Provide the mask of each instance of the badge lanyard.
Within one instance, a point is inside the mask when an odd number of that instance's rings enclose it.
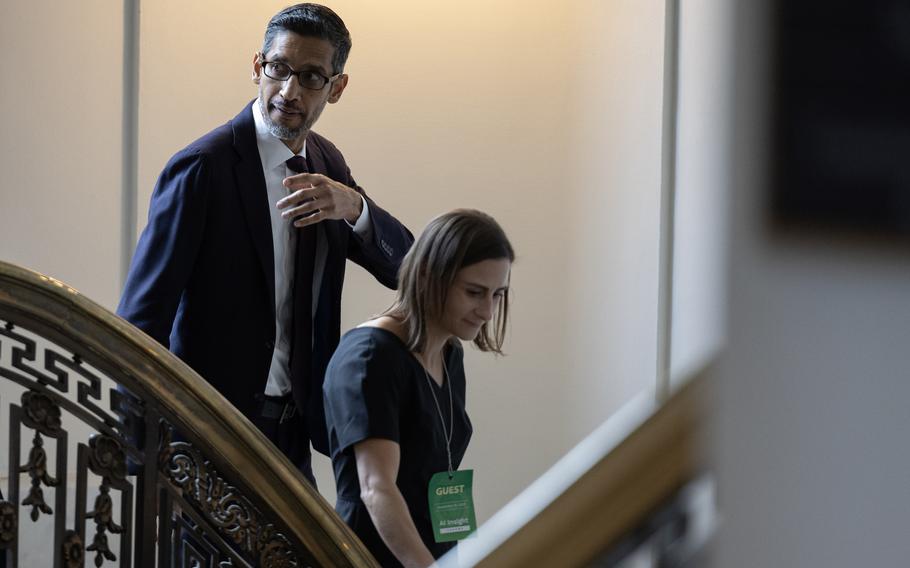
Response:
[[[431,478],[428,488],[428,499],[432,526],[436,542],[446,542],[459,540],[464,538],[474,531],[476,524],[472,494],[473,470],[454,471],[451,450],[454,428],[454,407],[451,380],[443,357],[443,378],[447,384],[450,404],[450,422],[447,430],[441,408],[428,372],[424,366],[424,373],[438,412],[446,444],[448,463],[448,471],[434,474]]]
[[[451,383],[444,357],[443,358],[443,376],[448,388],[450,407],[450,421],[448,430],[446,427],[442,411],[426,367],[423,367],[426,380],[437,409],[446,443],[446,447],[448,462],[448,472],[450,479],[453,475],[453,465],[451,451],[451,442],[454,430],[454,422],[453,399],[451,387]]]

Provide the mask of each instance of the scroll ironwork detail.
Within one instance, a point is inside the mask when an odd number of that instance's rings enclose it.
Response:
[[[159,422],[159,435],[158,458],[158,470],[166,470],[175,450],[172,446],[173,438],[173,429],[166,424],[163,420]]]
[[[22,501],[22,505],[32,507],[30,515],[32,521],[37,521],[41,514],[53,514],[53,510],[45,501],[42,486],[55,487],[59,485],[60,481],[49,474],[47,467],[47,454],[43,446],[42,433],[48,436],[55,436],[61,431],[60,408],[50,398],[43,394],[30,391],[26,391],[22,396],[22,405],[24,412],[23,423],[36,431],[29,454],[27,463],[19,467],[19,472],[27,472],[31,479],[31,487],[26,498]]]
[[[256,560],[257,565],[267,568],[297,568],[300,564],[288,539],[271,524],[264,523],[260,514],[251,503],[221,477],[211,464],[188,443],[178,441],[170,444],[170,457],[165,463],[165,473],[183,491],[183,497],[191,503],[229,540],[247,557]]]
[[[85,549],[88,552],[95,552],[95,565],[100,567],[104,560],[116,561],[117,557],[109,547],[107,533],[120,534],[124,532],[124,528],[116,523],[113,518],[114,510],[113,500],[110,495],[110,490],[113,483],[124,480],[126,476],[126,454],[118,441],[108,436],[93,436],[89,442],[89,467],[93,473],[102,477],[99,495],[95,499],[93,511],[87,513],[86,518],[94,519],[96,526],[96,531],[92,544]]]
[[[62,555],[64,568],[81,568],[84,566],[85,554],[84,544],[81,538],[77,532],[71,530],[66,533],[62,545]]]
[[[15,504],[3,500],[0,504],[0,550],[8,548],[14,543],[17,537],[18,528],[17,510]]]
[[[24,415],[23,423],[27,426],[38,431],[47,436],[56,436],[61,430],[61,413],[60,409],[53,401],[50,397],[38,392],[26,391],[21,398]]]
[[[109,436],[93,436],[90,440],[89,466],[93,473],[102,477],[109,483],[115,481],[125,480],[127,471],[126,464],[126,455],[119,441]]]

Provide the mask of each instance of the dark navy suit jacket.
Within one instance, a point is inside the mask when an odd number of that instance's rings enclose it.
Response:
[[[250,418],[256,411],[255,394],[264,392],[274,346],[276,321],[273,248],[268,200],[250,104],[229,122],[200,138],[175,155],[162,171],[151,199],[148,223],[139,240],[117,313],[174,352]],[[368,242],[357,236],[344,221],[322,221],[328,251],[313,328],[312,367],[309,377],[292,375],[293,392],[298,408],[304,412],[313,448],[328,454],[322,395],[322,383],[326,366],[339,341],[342,288],[347,257],[364,267],[388,288],[395,288],[399,264],[414,238],[401,223],[368,198],[373,238]],[[322,173],[366,195],[354,181],[341,154],[331,142],[311,131],[307,140],[307,162],[311,172]],[[310,346],[292,345],[292,352]]]

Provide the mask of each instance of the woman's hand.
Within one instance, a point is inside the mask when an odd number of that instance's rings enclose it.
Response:
[[[406,568],[426,568],[436,561],[423,542],[410,515],[407,505],[395,482],[400,464],[400,448],[398,443],[386,439],[370,438],[354,445],[354,450],[361,491],[361,497],[380,536],[387,547]]]

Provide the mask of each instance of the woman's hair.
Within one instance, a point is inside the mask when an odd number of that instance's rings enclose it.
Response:
[[[439,216],[430,221],[404,258],[399,271],[396,299],[385,314],[403,322],[407,330],[407,347],[413,351],[420,352],[425,348],[428,321],[442,319],[448,293],[460,269],[486,260],[503,259],[514,261],[513,248],[501,227],[492,217],[480,211],[468,209],[458,209]],[[506,290],[499,303],[497,312],[491,321],[483,324],[474,342],[480,350],[501,353],[508,315],[508,290]]]

